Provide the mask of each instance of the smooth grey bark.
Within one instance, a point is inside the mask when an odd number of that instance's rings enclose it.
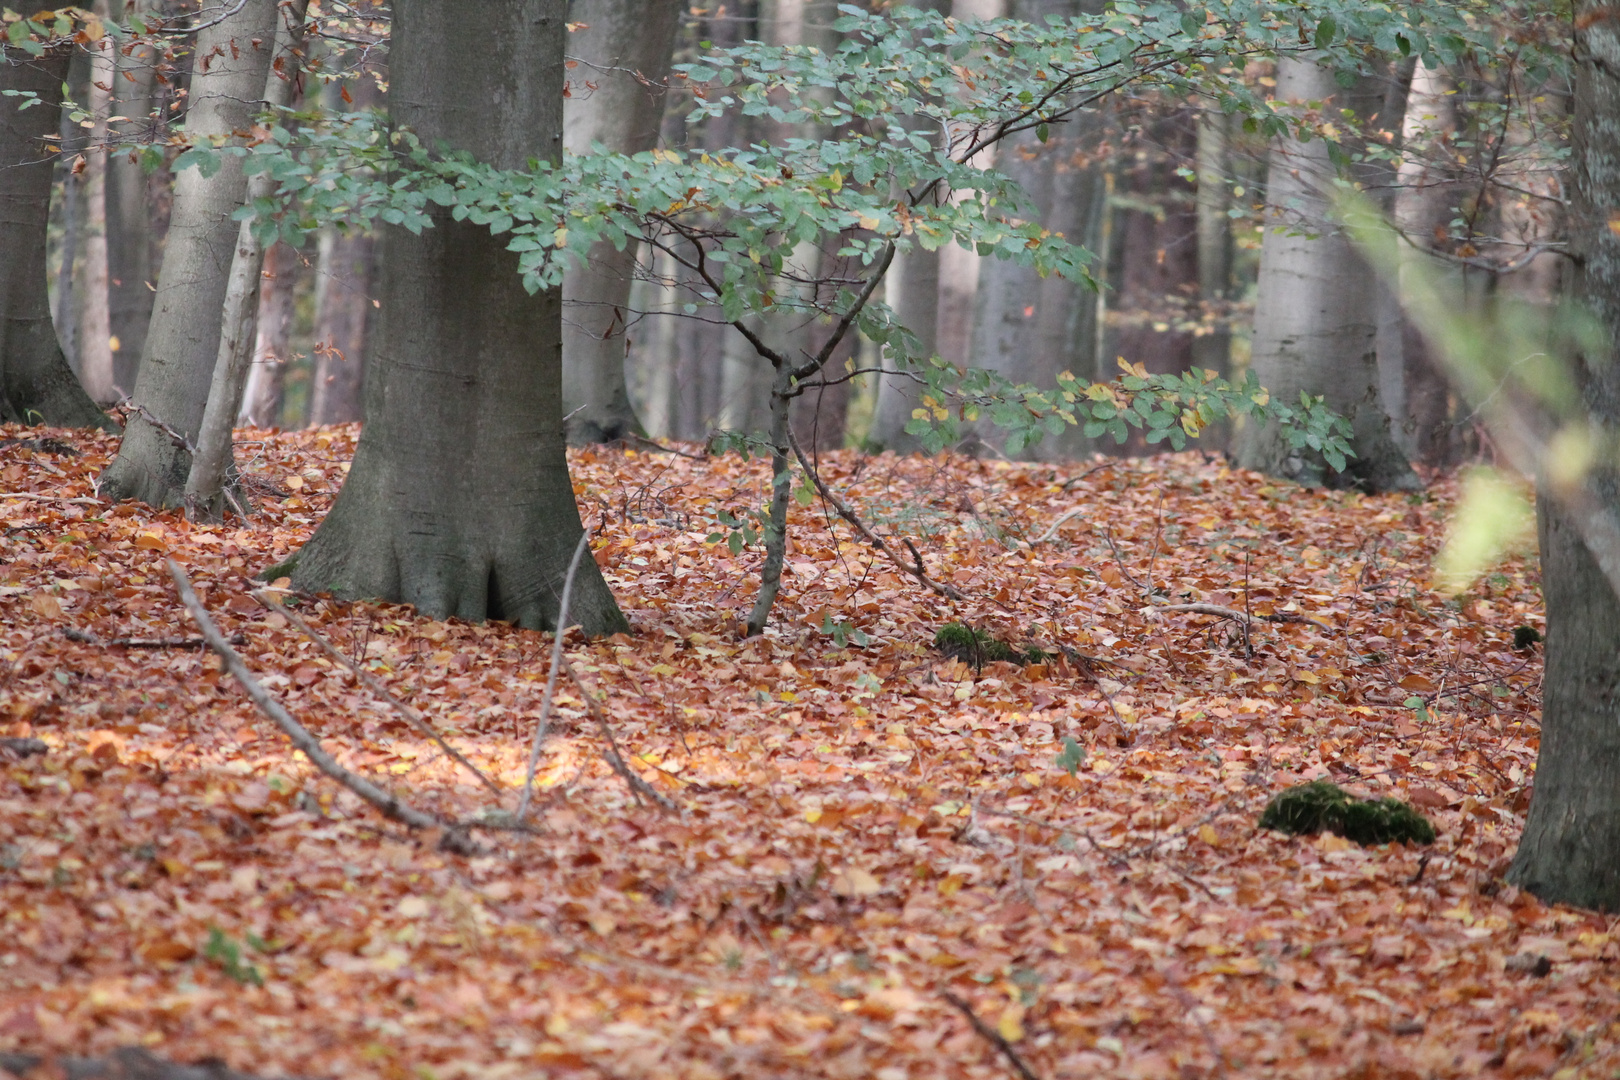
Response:
[[[252,362],[237,416],[237,425],[265,428],[279,426],[283,412],[285,373],[290,360],[290,341],[295,312],[295,288],[301,261],[299,254],[283,242],[278,242],[265,253],[264,269],[259,280],[256,328],[252,341]]]
[[[250,220],[239,224],[236,247],[228,277],[215,365],[184,494],[187,515],[194,520],[222,521],[226,501],[225,486],[234,467],[232,431],[242,399],[257,337],[261,274],[265,261],[264,245],[254,233]],[[294,100],[302,70],[301,56],[307,0],[283,0],[278,6],[275,46],[279,64],[273,59],[263,91],[263,102],[269,108],[285,108]],[[271,196],[278,183],[269,172],[262,172],[248,179],[246,199],[250,202]]]
[[[1296,402],[1301,392],[1323,396],[1327,405],[1351,421],[1355,454],[1343,474],[1333,474],[1318,456],[1291,448],[1276,424],[1248,423],[1236,443],[1239,465],[1306,483],[1352,483],[1374,492],[1415,489],[1420,483],[1393,437],[1380,397],[1376,346],[1380,291],[1376,276],[1329,216],[1336,172],[1321,138],[1305,144],[1284,137],[1273,148],[1267,187],[1268,210],[1274,217],[1263,239],[1250,368],[1275,399]],[[1325,102],[1324,108],[1347,108],[1399,133],[1402,117],[1393,115],[1389,79],[1364,75],[1349,91],[1336,85],[1332,70],[1304,58],[1279,60],[1276,97],[1284,102]]]
[[[668,74],[683,7],[675,3],[646,4],[630,0],[570,0],[569,20],[581,26],[569,36],[568,51],[580,64],[571,70],[564,108],[565,149],[572,154],[588,154],[595,142],[616,153],[635,154],[656,146],[666,95],[663,84]],[[638,251],[629,243],[621,252],[606,240],[593,246],[583,266],[568,269],[564,279],[563,395],[570,443],[611,442],[632,433],[646,434],[631,404],[624,374],[628,332],[626,314]]]
[[[1610,911],[1620,910],[1620,599],[1566,510],[1545,494],[1538,500],[1543,584],[1547,623],[1541,735],[1534,793],[1523,837],[1507,879],[1546,901]],[[1620,237],[1608,226],[1620,213],[1620,27],[1596,0],[1584,0],[1576,6],[1576,65],[1569,214],[1574,296],[1601,320],[1613,340],[1620,340]],[[1612,347],[1601,355],[1583,357],[1583,399],[1592,420],[1612,434],[1620,420],[1620,368]],[[1586,482],[1611,517],[1620,511],[1620,472],[1609,462]]]
[[[38,105],[23,109],[26,98],[0,96],[0,416],[9,421],[67,426],[113,426],[78,383],[63,354],[51,316],[46,263],[47,238],[54,160],[46,137],[59,134],[62,88],[71,58],[69,49],[56,49],[36,59],[20,49],[0,46],[0,88],[37,94]]]
[[[191,167],[176,176],[172,214],[152,318],[133,394],[133,406],[118,455],[101,476],[100,492],[113,500],[134,499],[159,507],[182,504],[194,446],[200,429],[219,346],[225,295],[240,225],[230,215],[243,204],[247,181],[239,158],[227,156],[210,177]],[[197,36],[185,131],[193,140],[226,139],[249,128],[261,101],[274,50],[277,15],[277,0],[249,0],[217,25],[202,30]]]
[[[106,223],[107,136],[115,69],[115,41],[108,36],[88,45],[89,69],[86,105],[93,125],[89,132],[90,147],[85,155],[83,189],[84,264],[82,298],[79,305],[78,342],[79,377],[87,392],[100,405],[112,404],[120,397],[115,388],[109,305],[109,267]],[[97,13],[107,18],[107,3],[103,0],[96,5]]]
[[[941,276],[941,251],[927,251],[920,244],[907,251],[898,253],[887,283],[890,294],[887,299],[901,323],[916,335],[924,357],[938,354]],[[867,442],[877,448],[909,453],[918,449],[918,440],[904,431],[920,401],[915,382],[897,370],[892,359],[886,356],[884,360],[885,373],[880,379],[875,410]],[[917,0],[914,6],[941,13],[953,12],[951,0]]]
[[[373,308],[372,295],[375,278],[375,241],[369,233],[326,226],[317,241],[315,294],[314,363],[307,425],[314,426],[355,422],[362,419],[365,345]],[[352,105],[342,103],[338,83],[328,83],[323,90],[323,103],[330,112],[345,108],[357,110],[381,103],[375,80],[366,75],[357,80],[351,95]]]
[[[380,233],[379,319],[367,372],[365,423],[350,473],[331,512],[287,568],[296,587],[410,603],[433,618],[506,619],[531,628],[554,628],[568,563],[583,531],[567,468],[562,422],[560,289],[528,295],[506,239],[440,209],[421,236],[391,225]],[[503,169],[525,169],[528,159],[561,160],[565,0],[474,0],[450,6],[438,0],[395,0],[390,66],[394,118],[432,146],[443,143]],[[628,628],[593,559],[583,561],[574,583],[568,620],[597,635]]]
[[[1196,140],[1196,214],[1198,295],[1202,308],[1201,331],[1193,341],[1193,364],[1199,368],[1215,371],[1224,377],[1229,374],[1231,335],[1227,312],[1232,272],[1231,198],[1228,183],[1228,137],[1232,119],[1216,110],[1205,110],[1198,116]]]
[[[156,282],[154,233],[151,203],[151,178],[134,152],[112,153],[107,162],[105,206],[107,239],[109,332],[118,345],[113,351],[113,381],[120,398],[133,390],[154,304]],[[161,57],[150,44],[132,44],[127,54],[120,48],[115,63],[113,115],[129,118],[109,125],[114,141],[137,143],[150,140],[161,126],[153,116],[156,67]],[[150,0],[134,5],[136,11],[152,10]]]
[[[1031,268],[993,258],[980,264],[969,365],[1002,373],[1014,381],[1050,388],[1064,370],[1086,379],[1097,369],[1096,296],[1089,288],[1054,275],[1043,278]],[[1103,219],[1107,208],[1104,170],[1093,161],[1093,143],[1103,120],[1089,111],[1050,128],[1048,141],[1043,144],[1032,130],[1015,136],[997,148],[995,167],[1018,182],[1031,199],[1030,213],[1070,242],[1098,252]],[[1015,0],[1011,17],[1039,24],[1049,15],[1074,16],[1097,8],[1090,0]],[[1088,444],[1076,427],[1061,436],[1048,436],[1025,455],[1053,460],[1078,455]],[[990,436],[989,427],[979,437]]]

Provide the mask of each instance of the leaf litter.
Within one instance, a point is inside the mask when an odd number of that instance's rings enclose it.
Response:
[[[963,592],[959,602],[919,588],[820,504],[796,508],[782,595],[763,638],[738,640],[762,555],[705,542],[720,514],[761,504],[767,479],[760,463],[601,449],[570,452],[576,492],[601,565],[636,633],[566,645],[580,682],[559,684],[539,771],[533,834],[479,832],[483,853],[467,858],[383,818],[311,769],[203,649],[111,645],[195,636],[163,566],[174,558],[255,673],[341,762],[448,820],[496,809],[479,780],[276,611],[253,601],[254,575],[292,554],[332,503],[359,431],[352,428],[242,433],[238,448],[260,508],[251,521],[204,527],[143,506],[95,504],[93,482],[117,444],[77,430],[0,447],[0,735],[44,743],[46,754],[0,752],[0,1050],[89,1055],[137,1045],[175,1062],[213,1057],[260,1076],[510,1077],[535,1075],[924,1077],[1077,1076],[1609,1075],[1620,1065],[1615,924],[1595,914],[1545,906],[1501,881],[1522,827],[1538,739],[1540,649],[1516,629],[1543,625],[1533,561],[1510,561],[1455,601],[1430,589],[1430,566],[1456,486],[1443,476],[1420,498],[1303,491],[1190,454],[1062,465],[826,453],[819,467],[881,536],[912,539],[932,576]],[[424,618],[404,606],[283,595],[308,622],[409,706],[516,803],[547,671],[550,634]],[[1337,836],[1291,837],[1256,826],[1276,792],[1315,779],[1416,806],[1440,833],[1434,845],[1359,847]],[[1023,665],[942,655],[933,639],[954,622],[1041,657]],[[638,779],[676,809],[640,797],[603,759],[607,729]]]

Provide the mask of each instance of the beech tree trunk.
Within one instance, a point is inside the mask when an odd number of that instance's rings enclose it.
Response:
[[[1547,619],[1541,737],[1533,798],[1522,840],[1507,879],[1546,901],[1609,911],[1620,910],[1620,599],[1556,501],[1545,494],[1539,499],[1543,588]],[[1608,225],[1620,215],[1620,27],[1598,0],[1583,0],[1575,6],[1576,71],[1569,215],[1575,297],[1603,322],[1613,340],[1620,340],[1620,237]],[[1583,358],[1584,400],[1592,420],[1611,434],[1620,422],[1620,368],[1612,346],[1603,354]],[[1608,463],[1588,481],[1610,515],[1620,512],[1620,473]]]
[[[379,319],[367,382],[365,424],[349,476],[333,508],[307,545],[283,568],[300,588],[411,603],[433,618],[506,619],[530,628],[555,628],[568,564],[583,529],[567,469],[562,421],[560,289],[527,294],[506,239],[440,209],[420,236],[390,225],[380,233]],[[442,142],[502,168],[524,168],[529,158],[558,161],[561,153],[566,3],[562,0],[395,0],[390,67],[394,116],[431,146]],[[581,562],[567,618],[595,635],[628,628],[593,559]]]
[[[256,322],[252,339],[252,359],[236,420],[239,425],[265,428],[278,426],[282,414],[286,368],[291,359],[289,345],[295,310],[294,292],[299,265],[299,253],[283,242],[277,242],[266,252],[257,284]]]
[[[1240,465],[1304,483],[1352,483],[1374,492],[1415,489],[1420,483],[1394,439],[1380,397],[1376,342],[1379,313],[1379,288],[1375,275],[1329,216],[1335,170],[1321,138],[1306,144],[1284,138],[1273,149],[1266,196],[1274,218],[1263,238],[1251,368],[1275,399],[1296,402],[1301,392],[1325,396],[1326,404],[1351,421],[1355,453],[1344,474],[1333,474],[1320,456],[1292,449],[1275,424],[1250,423],[1237,443]],[[1364,76],[1348,91],[1336,85],[1332,70],[1307,60],[1287,58],[1279,60],[1276,95],[1283,102],[1328,102],[1323,108],[1349,108],[1398,133],[1402,126],[1386,102],[1389,80]]]
[[[113,352],[113,381],[120,398],[133,391],[152,313],[156,286],[153,213],[150,196],[152,181],[134,151],[108,154],[105,199],[110,337],[117,342]],[[158,53],[151,45],[135,44],[126,56],[122,48],[116,52],[112,114],[129,118],[110,125],[113,136],[137,142],[151,138],[158,126],[151,114],[155,106],[153,92]],[[135,10],[151,10],[150,0],[143,0]],[[126,17],[120,4],[119,18]]]
[[[372,297],[375,275],[375,243],[371,234],[327,226],[319,233],[315,290],[314,364],[307,424],[313,426],[354,422],[361,419],[367,333],[373,310]],[[352,85],[353,105],[342,103],[337,83],[328,83],[323,91],[323,103],[328,110],[359,109],[380,103],[374,80],[365,74]]]
[[[154,311],[133,396],[134,407],[117,457],[101,476],[100,492],[116,501],[128,498],[163,507],[181,505],[191,463],[188,445],[196,445],[219,346],[224,297],[240,225],[230,216],[243,202],[247,182],[239,158],[224,157],[218,171],[206,178],[194,167],[176,176],[173,207]],[[261,101],[275,45],[277,0],[246,0],[237,11],[197,35],[186,125],[190,136],[225,138],[249,128]]]
[[[580,64],[569,72],[569,92],[564,107],[566,150],[587,155],[595,142],[612,151],[633,155],[656,146],[666,95],[661,86],[668,73],[683,6],[672,2],[649,4],[625,0],[571,0],[568,19],[580,27],[569,36],[568,51]],[[564,283],[563,391],[569,441],[577,444],[615,441],[630,433],[646,434],[631,404],[626,382],[627,310],[638,248],[628,243],[622,252],[606,241],[592,247],[584,266],[568,270]]]
[[[1042,278],[1032,268],[989,258],[980,267],[969,365],[1001,372],[1015,381],[1051,389],[1060,373],[1068,370],[1083,378],[1096,371],[1096,295],[1089,288],[1054,275]],[[1106,205],[1104,171],[1092,160],[1101,120],[1093,113],[1083,113],[1052,127],[1044,144],[1032,130],[1016,136],[999,146],[994,167],[1018,181],[1032,201],[1031,210],[1046,228],[1063,234],[1068,241],[1097,252]],[[1039,24],[1049,15],[1072,16],[1096,8],[1089,0],[1015,0],[1011,17]],[[1048,436],[1026,454],[1051,459],[1077,456],[1088,444],[1076,426],[1060,437]],[[995,437],[987,427],[979,437]]]
[[[78,351],[80,380],[87,392],[99,405],[111,404],[123,395],[116,393],[109,306],[109,270],[106,205],[107,141],[116,52],[114,39],[105,37],[87,46],[90,55],[87,104],[94,125],[90,130],[90,143],[83,180],[84,238],[84,273],[79,315]],[[107,17],[105,0],[97,5],[98,14]]]
[[[17,90],[37,94],[37,104],[21,109],[29,98],[0,96],[0,403],[0,416],[7,421],[68,426],[113,426],[81,386],[64,357],[51,316],[46,264],[47,236],[54,161],[46,137],[59,134],[63,85],[71,58],[71,50],[58,48],[36,59],[18,48],[0,46],[0,90]]]

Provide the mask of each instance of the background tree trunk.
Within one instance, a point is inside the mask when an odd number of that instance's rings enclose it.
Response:
[[[280,423],[286,367],[290,361],[290,340],[295,311],[295,283],[299,267],[299,253],[284,242],[278,241],[265,253],[258,291],[257,319],[250,371],[239,411],[238,423],[245,426],[274,427]]]
[[[581,62],[569,72],[569,95],[564,103],[565,147],[570,153],[587,154],[595,142],[616,153],[635,154],[656,146],[667,93],[661,88],[669,70],[683,6],[675,3],[648,4],[627,0],[570,0],[569,21],[580,26],[570,35],[567,51]],[[563,391],[570,443],[609,442],[631,433],[646,433],[631,404],[626,382],[627,310],[638,250],[630,243],[621,252],[605,241],[592,247],[584,266],[568,270],[564,283]]]
[[[471,222],[456,222],[442,207],[420,237],[393,225],[381,231],[378,334],[367,379],[365,424],[348,479],[327,518],[291,564],[292,582],[302,588],[411,603],[435,618],[506,619],[534,629],[555,627],[568,562],[583,531],[566,464],[562,426],[560,289],[528,295],[506,240]],[[558,161],[562,150],[564,0],[474,0],[450,6],[438,0],[395,0],[390,66],[394,116],[432,146],[441,141],[501,168],[523,168],[530,158]],[[568,619],[594,634],[628,628],[594,561],[580,565]]]
[[[239,226],[230,216],[242,204],[247,182],[239,158],[225,157],[217,172],[205,179],[197,168],[187,169],[176,177],[173,210],[153,316],[133,396],[137,411],[130,415],[118,456],[101,476],[101,493],[115,500],[133,498],[155,506],[179,506],[190,469],[190,454],[175,435],[193,444],[199,431],[218,350],[225,290]],[[277,0],[247,0],[235,14],[198,34],[185,128],[192,137],[227,137],[250,126],[264,91],[275,42]]]
[[[1083,378],[1097,371],[1096,295],[1089,288],[1054,275],[1042,278],[1031,268],[991,258],[980,264],[969,365],[1000,372],[1011,379],[1050,389],[1059,373],[1068,370]],[[1043,144],[1032,130],[1013,137],[998,147],[995,168],[1018,181],[1030,198],[1032,211],[1045,227],[1096,253],[1107,203],[1104,171],[1093,159],[1101,120],[1097,113],[1083,113],[1050,128],[1049,139]],[[1011,17],[1040,24],[1048,15],[1072,16],[1096,8],[1089,0],[1015,0]],[[1046,438],[1028,452],[1032,457],[1057,458],[1077,456],[1088,444],[1076,427],[1065,435]],[[979,432],[979,438],[994,438],[987,426]]]
[[[1376,344],[1379,290],[1375,275],[1328,216],[1336,172],[1321,138],[1306,144],[1283,138],[1273,149],[1267,188],[1268,212],[1274,216],[1263,239],[1251,368],[1275,399],[1296,400],[1301,391],[1325,397],[1327,405],[1351,420],[1357,457],[1349,461],[1344,478],[1375,492],[1416,488],[1419,482],[1394,439],[1380,399]],[[1364,76],[1348,91],[1337,86],[1331,70],[1306,60],[1285,58],[1278,65],[1277,99],[1287,102],[1330,102],[1325,108],[1348,108],[1399,131],[1399,118],[1385,116],[1388,80]],[[1239,441],[1238,459],[1241,466],[1308,483],[1330,481],[1327,464],[1314,455],[1293,450],[1273,424],[1247,424]]]
[[[1541,735],[1534,793],[1522,841],[1507,878],[1546,901],[1610,911],[1620,910],[1620,598],[1552,497],[1540,498],[1540,541],[1547,628]],[[1569,214],[1575,297],[1602,321],[1613,340],[1620,340],[1620,237],[1608,225],[1620,215],[1620,26],[1596,0],[1584,0],[1576,6],[1576,74]],[[1620,370],[1612,346],[1605,354],[1584,358],[1584,401],[1593,420],[1612,433],[1620,422]],[[1620,512],[1620,472],[1608,463],[1590,481],[1609,513]]]
[[[106,200],[108,122],[115,76],[115,41],[108,36],[87,46],[90,56],[87,105],[93,123],[83,179],[84,265],[82,296],[79,309],[79,374],[86,391],[99,404],[111,404],[123,396],[116,392],[109,305],[109,265]],[[103,0],[95,6],[102,16],[107,17],[107,3]]]
[[[24,110],[18,107],[28,99],[0,96],[0,253],[0,379],[0,414],[5,420],[66,426],[112,426],[81,387],[63,355],[51,315],[47,277],[47,236],[54,163],[45,137],[59,134],[62,88],[71,58],[68,49],[54,50],[37,59],[18,49],[0,46],[0,89],[33,92],[40,103]]]
[[[108,154],[105,204],[108,259],[110,336],[118,342],[114,355],[114,383],[121,397],[129,395],[134,387],[154,304],[156,280],[154,249],[153,205],[150,196],[152,181],[135,151]],[[113,114],[129,118],[110,126],[114,138],[134,142],[149,140],[160,126],[151,114],[156,106],[153,91],[159,54],[151,45],[137,44],[126,54],[120,49],[116,56]],[[148,1],[135,5],[135,10],[151,10]]]
[[[318,238],[315,295],[314,360],[308,422],[310,426],[345,423],[361,420],[367,334],[373,310],[372,296],[375,278],[375,242],[371,234],[326,226]],[[365,72],[351,84],[352,106],[342,103],[338,83],[327,83],[322,93],[323,105],[330,111],[357,110],[381,104],[375,80]]]

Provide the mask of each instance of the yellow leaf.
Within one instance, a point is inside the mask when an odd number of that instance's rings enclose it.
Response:
[[[997,1024],[997,1030],[1001,1037],[1011,1044],[1021,1041],[1025,1033],[1022,1022],[1025,1012],[1024,1006],[1016,1003],[1008,1005],[1002,1012]]]
[[[63,617],[63,610],[61,604],[57,599],[44,592],[36,592],[31,599],[30,606],[35,613],[47,618],[55,619]]]
[[[133,546],[138,549],[162,552],[167,550],[166,542],[160,535],[150,532],[144,532],[138,535]]]
[[[1219,836],[1215,829],[1209,824],[1205,824],[1199,828],[1197,836],[1205,843],[1211,846],[1218,846],[1219,842]]]
[[[1316,673],[1309,671],[1297,671],[1295,675],[1295,679],[1300,682],[1314,685],[1320,683],[1321,679]]]

